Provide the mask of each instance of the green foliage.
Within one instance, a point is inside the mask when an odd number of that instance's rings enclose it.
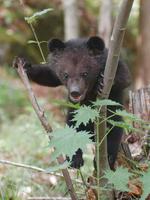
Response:
[[[129,181],[129,178],[132,174],[128,172],[128,170],[127,169],[122,167],[118,167],[115,172],[114,172],[110,170],[106,171],[104,177],[108,179],[109,183],[113,184],[114,188],[121,191],[129,191],[129,187],[128,189],[127,185]]]
[[[143,173],[143,175],[140,179],[141,183],[142,181],[143,189],[143,194],[142,192],[141,200],[145,200],[150,193],[150,167],[147,172]]]
[[[95,109],[93,109],[89,106],[83,105],[85,106],[81,106],[78,110],[74,111],[75,114],[73,120],[71,120],[76,122],[76,125],[75,126],[77,127],[81,124],[83,123],[85,125],[91,120],[93,122],[95,121],[96,117],[99,117],[99,112]]]
[[[107,178],[109,183],[114,185],[112,186],[117,190],[130,192],[130,190],[127,186],[130,180],[130,178],[134,176],[134,172],[132,173],[128,172],[128,170],[126,168],[118,167],[115,172],[114,172],[110,170],[106,171],[104,177]],[[150,193],[149,187],[150,185],[150,166],[148,170],[149,171],[142,173],[142,177],[139,177],[139,179],[142,184],[143,188],[143,192],[141,196],[140,200],[145,200],[148,196]]]
[[[91,137],[87,132],[83,131],[77,132],[74,128],[66,126],[65,128],[59,129],[52,132],[52,136],[53,136],[49,144],[49,147],[52,148],[54,147],[55,149],[52,155],[51,160],[52,161],[56,159],[59,155],[64,154],[70,157],[71,158],[74,154],[78,148],[81,148],[84,152],[86,148],[86,145],[89,143],[91,143],[90,137]]]
[[[121,121],[107,120],[107,123],[108,121],[111,125],[116,126],[122,128],[128,132],[133,131],[137,131],[135,132],[141,131],[133,127],[134,126],[130,123],[124,122],[126,121]]]
[[[39,18],[43,16],[43,15],[49,13],[47,12],[54,10],[51,8],[47,8],[49,9],[43,9],[45,10],[34,13],[32,16],[28,17],[25,17],[25,19],[27,22],[27,23],[31,24],[30,23],[34,22]]]
[[[34,40],[30,40],[29,39],[28,44],[37,44],[38,42]],[[43,44],[41,43],[46,43],[47,44],[49,42],[45,41],[41,41],[38,43]]]
[[[93,101],[93,105],[96,106],[120,106],[122,105],[117,102],[113,101],[109,99],[105,99],[101,100],[102,99],[97,99],[94,103]]]
[[[5,110],[5,114],[9,117],[13,117],[18,113],[22,111],[23,111],[24,107],[29,105],[28,101],[24,92],[20,90],[17,86],[12,84],[8,81],[4,81],[3,78],[0,82],[0,109],[3,110],[1,109]]]
[[[58,100],[54,99],[52,100],[51,98],[51,102],[57,105],[58,105],[69,108],[79,109],[80,107],[79,103],[75,104],[71,103],[72,102],[67,102],[63,100]]]
[[[126,111],[127,110],[116,110],[116,115],[119,115],[123,117],[132,121],[139,122],[143,122],[143,120],[135,115]]]
[[[11,200],[9,199],[16,200],[22,200],[18,197],[17,196],[15,192],[16,188],[15,182],[9,178],[7,179],[8,178],[3,178],[2,177],[1,182],[5,182],[5,185],[1,185],[0,192],[0,199],[3,200]]]
[[[46,170],[47,173],[59,171],[57,170],[67,169],[65,168],[69,167],[69,163],[67,161],[62,164],[54,166],[51,167]]]
[[[85,126],[89,121],[94,122],[96,122],[96,118],[100,117],[99,116],[99,113],[97,109],[97,106],[102,106],[106,105],[113,106],[121,106],[118,103],[107,99],[105,100],[97,100],[95,103],[94,101],[92,107],[84,105],[83,106],[75,105],[70,104],[62,102],[56,102],[61,104],[62,105],[70,107],[75,108],[74,115],[72,121],[76,123],[74,128],[73,127],[69,128],[67,125],[65,128],[54,131],[53,131],[52,135],[53,137],[50,143],[50,147],[54,147],[55,149],[54,151],[51,159],[52,161],[56,159],[62,153],[69,156],[70,157],[72,157],[77,149],[80,148],[84,150],[86,146],[86,144],[91,142],[89,138],[90,136],[84,131],[78,132],[74,129],[80,127],[78,126],[83,123]],[[126,121],[120,121],[120,122],[109,119],[106,118],[107,121],[114,126],[117,126],[126,130],[127,131],[138,131],[140,130],[134,128],[132,124],[125,120]],[[116,113],[111,113],[114,115],[119,115],[127,119],[131,122],[135,121],[136,122],[141,122],[142,120],[134,115],[125,111],[126,110],[117,110]],[[120,172],[119,170],[118,173]]]

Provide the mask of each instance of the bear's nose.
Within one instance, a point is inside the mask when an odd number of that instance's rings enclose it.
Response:
[[[81,94],[77,91],[73,91],[72,90],[71,95],[73,98],[78,98],[80,95]]]

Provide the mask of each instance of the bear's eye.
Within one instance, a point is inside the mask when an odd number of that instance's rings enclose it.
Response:
[[[69,76],[67,73],[64,73],[63,76],[64,80],[67,80]]]
[[[86,78],[88,76],[88,72],[85,72],[80,75],[84,78]]]

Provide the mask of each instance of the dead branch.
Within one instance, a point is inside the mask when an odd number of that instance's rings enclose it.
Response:
[[[49,139],[51,139],[50,133],[52,132],[52,129],[46,118],[44,114],[44,112],[40,107],[33,92],[32,88],[29,82],[29,80],[26,73],[24,69],[24,61],[20,58],[18,58],[16,63],[18,66],[17,70],[20,77],[27,91],[28,96],[35,111],[42,125],[48,134]],[[62,169],[62,173],[64,177],[68,190],[68,191],[70,195],[72,200],[77,200],[77,197],[74,190],[71,178],[67,169]],[[59,164],[65,163],[63,162],[65,161],[62,155],[57,158]]]

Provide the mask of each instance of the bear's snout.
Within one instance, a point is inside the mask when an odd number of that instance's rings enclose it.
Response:
[[[70,90],[70,99],[74,102],[80,102],[81,94],[81,93],[78,87],[71,87]]]
[[[76,99],[76,98],[80,97],[81,94],[77,91],[73,91],[72,93],[71,91],[71,96]]]

